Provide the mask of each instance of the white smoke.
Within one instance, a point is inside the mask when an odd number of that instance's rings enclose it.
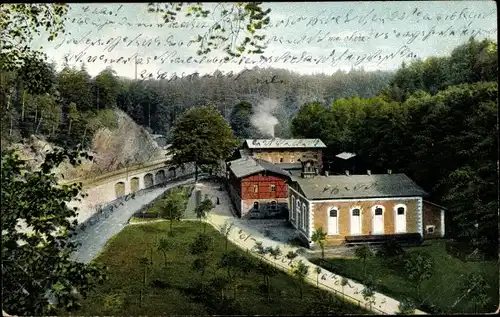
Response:
[[[274,128],[279,122],[277,118],[272,114],[273,112],[279,105],[277,100],[269,99],[265,99],[258,104],[253,110],[253,114],[250,119],[252,125],[257,128],[260,132],[269,137],[274,138]]]

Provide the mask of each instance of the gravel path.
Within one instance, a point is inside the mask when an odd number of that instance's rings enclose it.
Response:
[[[117,207],[109,217],[90,227],[77,236],[75,240],[81,243],[81,244],[72,256],[72,259],[78,262],[89,263],[102,249],[110,238],[122,230],[127,224],[132,215],[140,209],[144,205],[150,202],[162,194],[168,189],[180,185],[188,184],[194,182],[194,178],[181,181],[175,181],[167,184],[163,187],[154,189],[136,197]]]

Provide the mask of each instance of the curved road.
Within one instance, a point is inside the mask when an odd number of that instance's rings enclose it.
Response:
[[[153,189],[140,195],[136,195],[134,199],[131,199],[125,203],[116,207],[109,217],[100,221],[94,225],[89,227],[83,232],[79,233],[74,239],[81,244],[72,255],[72,260],[79,262],[88,263],[97,256],[112,236],[120,232],[128,223],[128,221],[134,213],[140,210],[142,206],[152,201],[163,193],[168,189],[180,185],[194,183],[194,177],[189,179],[180,181],[175,181],[168,183],[163,187]]]

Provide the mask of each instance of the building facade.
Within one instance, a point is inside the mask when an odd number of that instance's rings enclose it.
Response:
[[[270,218],[283,216],[288,211],[288,189],[287,180],[291,177],[289,173],[274,165],[268,162],[250,157],[245,157],[227,163],[227,186],[230,197],[237,214],[241,218]]]
[[[423,198],[428,194],[404,174],[378,174],[376,175],[345,175],[305,177],[301,176],[293,176],[289,182],[289,219],[292,224],[299,232],[304,241],[310,246],[314,245],[311,240],[313,232],[321,227],[327,234],[326,245],[336,245],[343,244],[347,239],[352,237],[376,239],[385,237],[389,235],[397,236],[413,233],[419,234],[422,238],[426,237],[424,229],[436,224],[435,211],[427,207],[424,218]]]
[[[319,139],[287,139],[273,138],[271,139],[249,139],[245,141],[242,147],[242,155],[250,156],[267,161],[276,165],[285,170],[299,169],[300,171],[301,166],[300,162],[306,160],[313,160],[317,162],[318,173],[323,173],[323,150],[327,146]]]

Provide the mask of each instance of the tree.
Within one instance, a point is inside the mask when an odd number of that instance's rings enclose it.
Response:
[[[286,258],[290,260],[289,265],[291,265],[293,260],[298,256],[297,252],[293,251],[289,251],[286,255]]]
[[[349,285],[349,280],[347,278],[343,277],[342,278],[340,282],[340,283],[342,287],[342,293],[345,297],[344,289],[346,285]]]
[[[217,49],[222,48],[229,55],[225,58],[228,60],[232,57],[240,57],[243,53],[256,54],[261,54],[265,48],[264,41],[265,35],[259,34],[260,30],[266,28],[270,21],[268,15],[272,9],[263,10],[261,2],[239,2],[234,4],[224,3],[218,3],[214,9],[206,8],[207,6],[200,3],[187,4],[183,3],[149,3],[148,12],[159,13],[167,24],[176,22],[178,12],[182,10],[183,6],[188,5],[186,16],[201,19],[206,18],[210,15],[211,19],[215,17],[216,21],[210,28],[208,32],[202,36],[198,35],[192,42],[199,43],[198,55],[208,54],[213,49]]]
[[[255,137],[250,118],[252,114],[252,105],[247,101],[242,101],[233,107],[231,112],[229,121],[234,134],[237,138],[244,139]]]
[[[363,263],[363,267],[364,277],[366,277],[366,262],[368,257],[372,256],[373,253],[372,252],[369,246],[368,246],[364,244],[360,246],[355,249],[355,254],[358,258],[362,259]]]
[[[375,293],[374,289],[374,284],[372,279],[371,276],[370,277],[365,279],[364,284],[365,284],[363,289],[362,291],[362,295],[366,302],[367,301],[368,303],[371,311],[372,307],[372,306],[375,302],[375,296],[374,298]]]
[[[32,49],[30,45],[33,39],[34,34],[40,35],[41,28],[48,32],[48,40],[51,41],[57,37],[60,32],[64,33],[64,26],[65,16],[69,7],[65,4],[2,4],[0,7],[0,45],[3,49],[0,53],[0,69],[9,71],[20,68],[25,65],[25,61],[30,58],[40,58],[45,56],[39,52]]]
[[[489,304],[490,300],[488,293],[489,285],[480,273],[473,272],[461,280],[459,288],[461,292],[465,295],[458,299],[455,305],[464,297],[472,302],[474,307],[474,313],[478,313],[478,309],[479,310]]]
[[[303,283],[304,283],[309,271],[309,266],[305,265],[301,260],[294,266],[292,266],[292,275],[296,277],[298,281],[298,284],[300,293],[300,297],[302,300],[303,296]]]
[[[108,67],[99,73],[94,79],[92,84],[93,88],[92,95],[96,98],[94,103],[97,109],[111,108],[116,107],[116,103],[120,87],[116,73],[112,68]]]
[[[203,278],[207,267],[209,263],[207,258],[208,254],[212,249],[212,237],[204,233],[198,233],[194,241],[190,245],[189,250],[190,254],[196,256],[196,258],[193,263],[192,268],[200,272],[200,283],[202,289],[203,287]]]
[[[225,239],[225,252],[227,252],[228,247],[229,235],[234,225],[234,223],[230,223],[230,225],[227,221],[222,227],[221,229],[221,233],[224,235]]]
[[[415,306],[414,302],[410,299],[408,298],[406,298],[402,300],[398,306],[398,309],[400,311],[396,314],[401,315],[413,315],[415,311]]]
[[[56,150],[47,154],[38,170],[30,170],[27,166],[13,151],[5,151],[1,157],[2,263],[2,289],[4,295],[2,299],[3,309],[13,315],[44,315],[54,313],[57,307],[70,311],[79,307],[79,297],[85,298],[90,290],[98,283],[102,283],[105,278],[105,268],[95,263],[85,264],[72,261],[69,256],[78,248],[70,239],[77,226],[77,220],[70,221],[76,217],[77,208],[70,209],[67,205],[70,201],[82,199],[81,184],[59,185],[54,170],[65,160],[76,166],[82,158],[92,158],[86,154],[68,150]],[[18,223],[24,223],[26,229],[18,229]]]
[[[321,249],[322,255],[322,259],[324,259],[324,244],[326,240],[326,236],[327,236],[322,227],[320,227],[313,232],[311,240],[315,243],[319,245]]]
[[[257,271],[263,276],[264,280],[263,286],[265,291],[263,292],[266,296],[267,301],[271,300],[271,277],[277,274],[277,271],[275,267],[263,261],[259,260],[256,261],[258,261],[257,266]]]
[[[319,289],[319,275],[320,275],[322,271],[321,267],[317,266],[315,267],[315,271],[317,274],[317,286]]]
[[[202,219],[206,219],[208,214],[214,207],[213,203],[209,198],[205,198],[195,209],[195,212],[198,219],[199,217],[200,223]],[[204,223],[203,231],[205,234],[206,228],[206,223]]]
[[[231,128],[220,114],[215,107],[211,106],[189,109],[177,120],[172,132],[172,144],[171,149],[173,157],[173,161],[179,164],[191,162],[195,162],[195,179],[197,182],[198,176],[198,166],[205,164],[215,164],[231,155],[234,149],[238,144],[232,133]]]
[[[161,252],[163,254],[164,258],[164,265],[166,268],[167,262],[167,252],[172,249],[172,244],[170,240],[164,237],[159,240],[157,246],[157,250]]]
[[[221,258],[218,265],[221,268],[226,269],[228,278],[229,284],[233,283],[233,287],[234,293],[233,298],[236,299],[236,292],[238,284],[237,282],[237,278],[243,275],[248,274],[250,268],[250,264],[248,260],[245,256],[240,254],[237,250],[231,250],[231,251],[224,253]]]
[[[161,209],[160,213],[162,218],[170,220],[170,229],[169,234],[173,236],[173,228],[172,228],[174,220],[180,220],[180,219],[184,213],[185,209],[185,196],[184,192],[182,188],[177,187],[172,189],[168,192],[167,196],[162,202]]]
[[[405,269],[408,275],[408,278],[413,281],[416,282],[417,296],[420,297],[420,292],[421,284],[432,277],[434,264],[431,256],[423,252],[414,252],[409,254],[407,259],[405,261]]]

